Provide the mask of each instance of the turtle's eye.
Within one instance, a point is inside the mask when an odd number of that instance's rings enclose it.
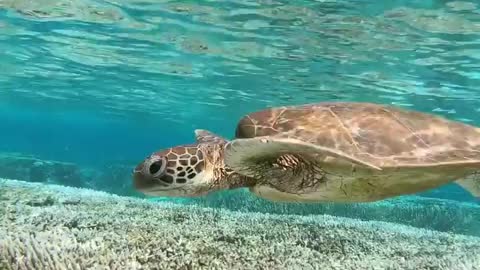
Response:
[[[149,165],[148,170],[151,175],[155,177],[162,175],[165,170],[166,164],[166,159],[165,161],[163,157],[162,159],[158,159],[154,161]]]

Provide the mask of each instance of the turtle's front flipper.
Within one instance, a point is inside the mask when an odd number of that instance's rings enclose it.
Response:
[[[474,197],[479,198],[480,198],[480,171],[469,176],[459,180],[455,181],[455,183],[456,183],[473,195]]]
[[[264,160],[257,163],[257,174],[256,178],[264,182],[278,190],[287,193],[298,194],[307,193],[317,189],[322,182],[326,182],[328,177],[326,171],[314,161],[304,157],[303,155],[289,154],[283,154],[275,158]]]
[[[225,148],[225,164],[234,170],[238,173],[253,177],[263,173],[259,170],[273,169],[277,171],[285,168],[289,173],[293,173],[297,170],[300,160],[311,162],[318,167],[322,167],[323,164],[327,165],[328,160],[336,159],[336,163],[351,164],[349,165],[376,170],[382,170],[374,165],[351,156],[334,149],[329,148],[316,145],[299,140],[288,138],[260,137],[240,139],[234,140],[228,143]],[[272,167],[265,167],[269,163]]]

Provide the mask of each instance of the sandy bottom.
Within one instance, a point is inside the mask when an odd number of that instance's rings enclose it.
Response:
[[[369,222],[323,215],[311,216],[276,215],[232,212],[224,210],[177,205],[165,202],[153,202],[139,199],[127,198],[89,190],[0,179],[0,269],[213,269],[381,269],[480,269],[480,238],[431,231],[385,222]]]

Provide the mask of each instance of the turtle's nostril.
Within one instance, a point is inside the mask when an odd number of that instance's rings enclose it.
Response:
[[[149,170],[150,174],[154,175],[155,174],[159,172],[161,170],[162,166],[162,160],[159,160],[154,162],[150,165]]]
[[[143,170],[144,166],[144,165],[143,161],[142,163],[138,164],[134,169],[133,171],[135,172],[139,171],[138,172]]]

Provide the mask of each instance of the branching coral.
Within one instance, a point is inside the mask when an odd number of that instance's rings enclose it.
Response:
[[[246,190],[223,191],[206,197],[191,199],[176,199],[175,202],[187,205],[199,205],[207,207],[224,208],[231,210],[246,212],[272,213],[286,215],[294,214],[305,215],[319,215],[323,214],[367,220],[377,220],[403,224],[421,228],[426,228],[446,232],[452,232],[476,236],[480,236],[480,205],[475,203],[415,196],[404,196],[372,203],[353,203],[349,204],[333,203],[318,203],[312,204],[271,202],[256,197]]]
[[[178,205],[167,202],[154,203],[143,200],[123,197],[83,189],[69,188],[8,180],[0,182],[1,197],[0,206],[6,215],[0,221],[0,269],[212,269],[469,269],[480,269],[480,238],[416,229],[411,227],[380,222],[368,222],[325,215],[303,216],[232,212],[227,210]],[[31,203],[44,201],[48,196],[49,204]]]

